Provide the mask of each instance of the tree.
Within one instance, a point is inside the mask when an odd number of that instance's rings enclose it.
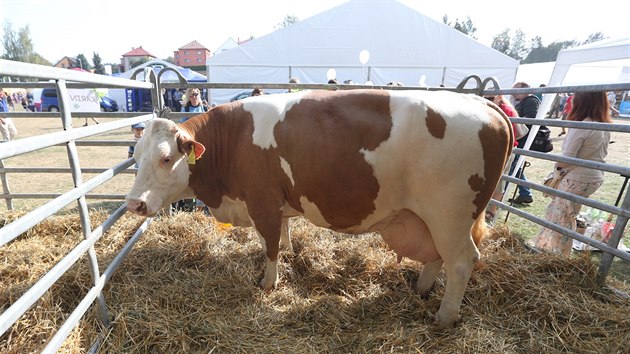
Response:
[[[555,61],[560,50],[571,47],[575,46],[576,42],[574,41],[564,41],[562,42],[554,42],[547,46],[540,46],[532,49],[526,58],[522,62],[522,64],[536,63],[541,62],[546,62]]]
[[[85,56],[83,55],[85,54],[80,54],[76,56],[77,64],[77,66],[74,66],[84,70],[88,70],[89,71],[92,67]]]
[[[4,54],[0,57],[3,59],[43,65],[52,65],[50,62],[34,51],[29,29],[28,25],[20,29],[16,32],[14,31],[10,22],[6,21],[4,24],[4,36],[2,39]],[[36,79],[30,78],[11,77],[11,81],[36,81]]]
[[[504,29],[501,33],[494,37],[492,42],[491,47],[496,50],[507,55],[509,51],[511,42],[510,34],[509,33],[510,29]]]
[[[94,73],[98,74],[102,74],[102,75],[106,74],[104,65],[101,63],[101,59],[99,54],[95,52],[94,51],[92,61],[94,65]]]
[[[122,72],[119,63],[107,63],[104,65],[109,65],[111,68],[112,74],[118,73]]]
[[[592,34],[583,42],[580,44],[586,44],[602,40],[606,38],[601,32],[597,32]]]
[[[11,22],[4,22],[4,38],[1,40],[5,51],[1,58],[16,61],[46,65],[51,65],[51,63],[35,52],[33,46],[30,34],[29,26],[27,25],[21,28],[16,32],[13,30]]]
[[[140,57],[142,58],[138,58],[130,60],[130,68],[133,68],[143,64],[151,60],[151,58],[149,57]]]
[[[521,29],[516,30],[514,36],[510,36],[510,29],[504,29],[501,33],[494,37],[491,47],[517,60],[521,61],[531,51],[531,47],[526,45],[526,37],[524,33]],[[534,43],[537,41],[541,43],[542,39],[538,37],[531,42]]]
[[[530,50],[528,46],[526,46],[526,37],[524,33],[521,29],[517,29],[513,38],[512,43],[508,52],[508,56],[520,61],[526,57]]]
[[[454,23],[449,21],[448,15],[443,15],[443,22],[447,25],[475,39],[477,39],[474,33],[475,33],[477,29],[474,25],[472,20],[468,15],[464,21],[460,22],[457,18]]]
[[[581,42],[573,40],[568,41],[554,42],[547,46],[543,46],[543,40],[540,36],[536,36],[527,43],[525,33],[520,29],[516,30],[513,36],[509,34],[511,29],[507,28],[494,37],[491,47],[517,60],[522,64],[545,62],[555,61],[560,50],[600,40],[606,38],[601,32],[597,32],[590,35],[585,41]]]
[[[163,60],[172,64],[175,64],[175,60],[174,57],[170,56],[165,59],[163,59]]]
[[[291,25],[292,24],[296,23],[300,20],[299,19],[297,16],[293,15],[286,15],[283,20],[283,21],[277,24],[274,28],[276,29],[285,28]]]

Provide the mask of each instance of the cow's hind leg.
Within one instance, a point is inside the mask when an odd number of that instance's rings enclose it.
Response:
[[[439,310],[436,315],[436,322],[441,327],[452,327],[459,318],[459,312],[466,287],[471,274],[472,270],[480,255],[471,235],[471,229],[470,224],[460,223],[439,223],[432,231],[437,250],[443,260],[446,271],[446,284],[444,297]]]
[[[281,229],[281,233],[280,244],[282,248],[283,249],[290,252],[293,252],[293,248],[291,243],[290,234],[290,219],[288,218],[283,218],[282,220]]]
[[[428,298],[429,294],[433,287],[435,282],[435,279],[441,268],[443,263],[441,259],[435,261],[431,261],[424,264],[416,284],[415,287],[415,291],[419,293],[421,297],[425,299]]]

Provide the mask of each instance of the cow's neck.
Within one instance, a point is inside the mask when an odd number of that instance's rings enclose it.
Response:
[[[202,116],[198,116],[180,124],[180,128],[189,134],[191,138],[205,146],[206,150],[202,157],[193,164],[189,165],[191,173],[189,181],[189,187],[194,191],[195,195],[211,208],[218,208],[221,202],[221,198],[229,192],[226,189],[226,177],[228,155],[226,151],[228,139],[224,136],[226,132],[222,128],[221,119],[216,117],[216,109]]]

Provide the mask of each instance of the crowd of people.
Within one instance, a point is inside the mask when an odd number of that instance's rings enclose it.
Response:
[[[17,135],[17,129],[13,121],[10,117],[0,117],[0,134],[2,137],[2,141],[9,141],[14,139]],[[11,104],[8,102],[12,102],[12,95],[8,95],[1,87],[0,90],[0,112],[8,112],[16,110],[11,108]]]
[[[580,92],[557,95],[547,117],[551,117],[571,121],[613,123],[612,116],[618,112],[615,108],[615,92]],[[564,157],[575,158],[604,163],[608,152],[608,146],[611,142],[610,132],[592,129],[570,128],[563,128],[558,137],[564,136],[560,153]],[[604,182],[604,171],[584,167],[556,161],[553,171],[560,177],[556,190],[587,198],[597,191]],[[512,94],[514,105],[502,95],[486,96],[504,111],[508,117],[517,117],[536,118],[542,99],[532,94]],[[576,219],[582,208],[582,204],[553,195],[545,210],[545,217],[547,221],[574,231],[577,229]],[[535,247],[546,252],[569,255],[573,245],[572,238],[542,226],[533,241]],[[533,193],[528,187],[519,185],[516,189],[518,196],[507,201],[514,205],[527,205],[534,202]],[[489,205],[486,210],[486,222],[493,226],[497,208],[496,206]],[[504,182],[500,182],[493,195],[493,199],[502,200],[507,187]],[[513,174],[519,156],[513,156],[507,163],[510,171],[503,174]],[[524,148],[528,134],[515,141],[515,146]],[[516,175],[519,179],[526,180],[522,163]],[[512,88],[530,88],[526,82],[516,82]],[[532,125],[527,125],[530,130]]]

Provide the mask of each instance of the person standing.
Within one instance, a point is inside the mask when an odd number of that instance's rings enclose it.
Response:
[[[570,128],[563,142],[562,155],[566,157],[577,158],[604,163],[608,152],[608,145],[610,141],[610,132],[597,130]],[[595,192],[604,182],[604,171],[569,164],[561,162],[556,162],[554,168],[558,172],[562,171],[567,173],[559,183],[557,189],[569,193],[587,198]],[[573,95],[573,106],[566,120],[573,121],[613,123],[610,113],[610,108],[605,92],[578,92]],[[545,210],[545,219],[555,224],[576,231],[576,218],[582,205],[559,197],[554,197]],[[572,246],[572,239],[559,233],[543,227],[535,238],[534,243],[536,247],[545,251],[569,256]]]
[[[200,90],[196,88],[188,88],[186,92],[184,99],[184,103],[181,108],[181,112],[190,112],[203,113],[208,111],[208,107],[203,104],[201,97]],[[189,119],[190,117],[183,118],[178,122],[182,123]]]
[[[196,88],[188,88],[186,92],[183,105],[182,104],[181,112],[195,112],[202,113],[207,111],[207,108],[202,104],[202,100],[200,94],[200,90]]]
[[[485,98],[493,102],[509,117],[517,117],[517,113],[515,109],[509,101],[501,94],[494,96],[486,96]],[[491,198],[502,202],[504,191],[507,183],[501,178]],[[497,206],[489,204],[486,209],[485,220],[488,225],[493,225],[497,211]],[[515,155],[511,154],[504,169],[503,174],[507,174]],[[515,135],[514,146],[515,148],[518,143]],[[514,127],[514,123],[512,123],[513,132],[515,131]]]
[[[181,100],[182,102],[183,94],[180,89],[179,89],[175,91],[172,96],[173,100],[174,110],[176,112],[181,111],[182,105]]]
[[[142,122],[131,125],[131,130],[133,134],[133,140],[137,143],[143,135],[145,127],[146,127],[145,123]],[[135,150],[135,145],[131,145],[128,149],[128,158],[129,158],[133,157]]]
[[[15,138],[17,134],[17,130],[11,118],[7,117],[0,117],[0,134],[2,135],[3,141],[9,141]],[[0,112],[9,112],[9,107],[7,102],[8,98],[6,93],[0,87]]]
[[[568,116],[572,109],[572,105],[573,95],[572,93],[569,93],[564,105],[562,112],[561,120],[566,120]],[[557,135],[560,136],[566,134],[566,129],[562,126],[562,131]]]
[[[516,103],[515,108],[519,117],[534,118],[536,117],[541,102],[537,97],[531,94],[526,93],[522,94],[513,94]],[[517,185],[518,195],[516,198],[508,200],[511,202],[521,204],[531,204],[533,201],[533,197],[530,188],[521,185]],[[529,133],[518,140],[517,148],[523,148],[529,134]],[[518,171],[516,177],[524,181],[527,181],[522,166]],[[529,84],[522,82],[518,82],[513,85],[513,88],[530,88]],[[512,163],[509,174],[512,174],[518,161],[518,155],[515,155],[514,160]],[[531,130],[531,125],[526,124],[528,129]]]
[[[181,108],[181,112],[190,112],[203,113],[208,111],[209,107],[203,103],[200,90],[196,88],[188,88],[185,93],[184,102]],[[190,211],[197,210],[204,210],[205,206],[201,200],[192,198],[194,199],[183,199],[172,204],[172,208],[176,210]],[[181,124],[192,117],[186,117],[179,120]]]

